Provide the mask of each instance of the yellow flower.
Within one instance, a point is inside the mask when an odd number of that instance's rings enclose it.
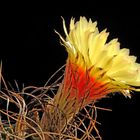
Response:
[[[129,49],[123,48],[125,49],[120,49],[120,44],[116,38],[111,41],[107,43],[107,38],[109,34],[104,30],[100,33],[97,27],[97,22],[92,22],[90,18],[89,22],[85,17],[80,17],[80,20],[75,23],[75,21],[72,17],[70,24],[69,33],[66,28],[65,22],[63,19],[63,26],[66,37],[66,39],[61,36],[57,31],[56,33],[60,36],[61,42],[65,47],[68,53],[68,59],[67,57],[66,67],[64,75],[64,79],[60,85],[59,89],[53,100],[53,104],[50,108],[50,118],[54,121],[55,127],[59,133],[65,131],[66,125],[73,122],[72,120],[78,112],[93,101],[95,101],[104,97],[110,93],[121,92],[126,96],[130,97],[130,91],[140,91],[140,64],[136,63],[135,64],[136,58],[135,56],[129,56]],[[50,127],[51,126],[55,130],[51,123]]]
[[[87,98],[86,103],[90,103],[91,100],[95,100],[101,98],[109,93],[116,92],[120,92],[130,97],[129,92],[133,90],[138,91],[140,90],[135,87],[140,87],[140,64],[136,63],[136,56],[129,56],[129,49],[124,48],[120,50],[120,44],[116,38],[107,43],[107,38],[109,34],[106,29],[101,32],[100,33],[97,27],[97,22],[92,22],[90,18],[89,22],[85,17],[80,17],[80,20],[75,23],[75,20],[72,18],[70,22],[69,34],[66,28],[65,22],[63,19],[63,25],[64,31],[66,35],[66,40],[58,33],[62,41],[62,44],[65,46],[68,53],[68,57],[67,61],[66,68],[63,85],[63,92],[70,95],[68,96],[72,98],[76,97],[80,102],[83,98]]]

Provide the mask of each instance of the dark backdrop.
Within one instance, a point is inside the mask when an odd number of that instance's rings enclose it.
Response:
[[[97,20],[100,31],[107,28],[110,33],[109,39],[115,38],[117,37],[121,43],[121,48],[125,47],[130,49],[132,54],[137,56],[137,62],[140,62],[139,42],[140,22],[140,16],[136,10],[132,14],[132,7],[125,9],[125,6],[120,9],[119,5],[116,7],[108,7],[101,8],[99,4],[98,6],[89,4],[88,2],[88,6],[75,8],[65,6],[61,14],[59,11],[61,9],[56,9],[48,10],[44,8],[44,12],[42,14],[28,13],[24,13],[25,8],[22,13],[18,13],[18,10],[12,14],[10,10],[9,12],[1,17],[1,35],[0,56],[0,60],[2,60],[3,66],[3,74],[5,79],[13,83],[13,80],[17,80],[17,81],[21,87],[24,82],[25,86],[30,85],[43,86],[49,77],[60,67],[66,62],[67,54],[63,46],[60,45],[58,36],[54,33],[54,29],[58,30],[63,36],[62,21],[60,15],[63,16],[68,26],[69,21],[72,16],[77,19],[81,16],[85,16],[92,19],[93,21]],[[139,113],[140,103],[140,93],[133,93],[132,100],[126,98],[121,95],[117,94],[110,98],[101,100],[96,105],[103,107],[112,109],[112,112],[103,111],[99,111],[98,116],[98,121],[101,122],[101,126],[98,126],[101,134],[104,140],[123,140],[128,139],[137,140],[139,136],[140,117]],[[54,15],[49,15],[52,11]]]

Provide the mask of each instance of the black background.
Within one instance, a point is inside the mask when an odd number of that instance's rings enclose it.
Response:
[[[106,28],[110,33],[109,40],[114,38],[118,38],[121,43],[121,48],[129,48],[131,55],[137,55],[137,62],[140,62],[139,42],[140,32],[140,20],[139,9],[131,4],[128,8],[126,3],[125,5],[121,5],[121,3],[112,2],[112,5],[105,6],[102,2],[96,5],[96,3],[92,3],[87,1],[88,2],[83,3],[78,6],[73,3],[66,2],[66,5],[61,7],[55,3],[52,5],[48,4],[44,6],[36,7],[32,5],[28,7],[28,11],[24,8],[20,9],[20,5],[16,10],[13,6],[11,9],[7,8],[3,13],[1,17],[1,35],[0,56],[0,60],[2,60],[3,66],[3,72],[4,78],[12,83],[15,79],[21,87],[24,82],[25,86],[30,85],[43,86],[49,77],[60,67],[66,62],[67,54],[63,46],[60,45],[58,36],[54,32],[54,28],[63,35],[62,22],[61,16],[63,16],[68,26],[69,21],[72,16],[79,20],[79,16],[85,16],[92,19],[93,21],[98,20],[98,26],[100,31]],[[132,99],[128,99],[123,96],[119,94],[116,94],[110,98],[100,100],[97,104],[98,106],[112,109],[112,112],[104,111],[99,111],[98,116],[98,120],[101,124],[101,126],[98,126],[100,133],[104,140],[123,140],[127,139],[138,140],[139,138],[140,114],[139,116],[140,100],[140,93],[132,93]],[[42,11],[40,15],[40,11]]]

